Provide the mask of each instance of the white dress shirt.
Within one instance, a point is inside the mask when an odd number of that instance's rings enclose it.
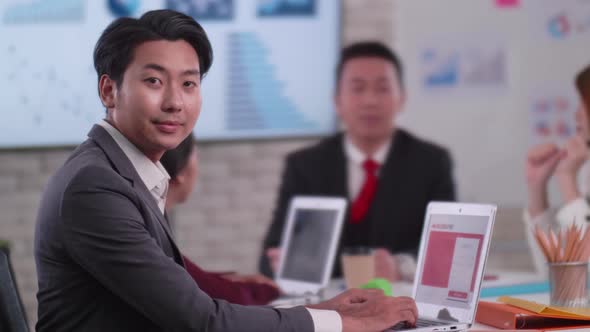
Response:
[[[350,201],[354,201],[359,194],[365,181],[365,171],[362,164],[368,159],[371,159],[379,164],[380,169],[385,162],[391,145],[391,140],[388,139],[387,142],[377,149],[373,156],[367,156],[359,149],[354,145],[349,137],[345,135],[344,144],[345,155],[347,159],[348,179],[348,189]]]
[[[170,176],[160,162],[153,162],[122,134],[110,124],[103,120],[98,124],[108,132],[125,154],[156,201],[162,213],[164,213],[166,198]],[[310,312],[315,329],[315,332],[342,332],[342,321],[340,316],[336,311],[305,308]]]
[[[362,164],[368,159],[371,159],[379,164],[380,170],[386,161],[391,145],[391,139],[387,139],[385,143],[377,149],[375,153],[371,156],[364,154],[360,149],[355,146],[350,137],[345,136],[344,141],[344,151],[347,159],[348,179],[348,191],[350,200],[353,202],[360,193],[365,180],[365,171]],[[416,268],[416,262],[413,256],[406,254],[395,254],[394,257],[398,265],[398,268],[402,279],[411,281],[414,277]],[[380,172],[378,171],[378,177]]]
[[[153,162],[142,152],[113,126],[104,120],[98,124],[108,132],[125,154],[156,201],[161,212],[164,213],[166,198],[170,176],[160,162]]]
[[[342,332],[343,329],[342,324],[342,320],[340,316],[336,311],[328,310],[323,310],[306,308],[309,312],[312,318],[315,332]]]

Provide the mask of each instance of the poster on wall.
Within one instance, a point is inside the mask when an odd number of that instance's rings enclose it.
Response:
[[[576,74],[590,62],[587,50],[590,36],[585,24],[590,23],[590,0],[553,0],[487,1],[456,0],[451,3],[425,0],[398,0],[396,9],[399,22],[395,29],[399,43],[396,45],[407,65],[408,88],[407,109],[403,116],[403,124],[410,130],[448,147],[457,166],[457,191],[464,200],[492,201],[509,206],[522,206],[527,198],[526,186],[514,186],[524,182],[522,169],[524,159],[531,145],[550,141],[561,145],[575,130],[574,115],[577,104],[577,94],[573,84]],[[461,50],[470,47],[483,49],[483,54],[504,54],[499,71],[508,74],[481,89],[468,88],[460,90],[459,67]],[[563,20],[568,28],[551,36],[551,25],[564,10],[571,18]],[[550,197],[560,198],[558,192],[550,187]],[[428,54],[426,45],[435,50]],[[451,88],[436,88],[432,86],[450,86]]]
[[[528,0],[526,10],[530,28],[529,28],[532,38],[542,42],[585,41],[590,41],[590,0]]]
[[[496,95],[505,91],[508,85],[507,50],[499,44],[490,43],[488,39],[479,37],[461,38],[455,37],[451,38],[440,38],[445,42],[438,42],[421,48],[418,52],[418,61],[421,87],[424,94],[439,94],[451,97],[475,95],[479,96]]]
[[[531,91],[529,101],[530,133],[530,145],[537,145],[543,143],[554,143],[561,146],[572,136],[576,133],[575,114],[579,104],[579,100],[572,90],[556,87],[549,87],[545,86],[536,88]],[[562,85],[567,87],[567,84]]]
[[[511,9],[515,9],[519,8],[521,4],[521,0],[493,0],[496,8],[502,10]]]
[[[336,130],[332,100],[334,73],[339,47],[339,24],[340,10],[338,1],[300,0],[47,0],[1,0],[0,5],[0,76],[6,84],[0,90],[0,114],[11,121],[0,121],[0,147],[72,145],[82,142],[92,125],[104,117],[105,113],[97,94],[97,79],[92,60],[94,45],[103,29],[115,19],[125,16],[138,17],[147,11],[155,9],[174,9],[195,18],[205,29],[213,46],[214,62],[202,85],[203,107],[195,132],[196,138],[209,140],[324,135]]]

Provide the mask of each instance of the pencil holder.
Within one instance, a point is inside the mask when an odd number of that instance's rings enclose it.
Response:
[[[550,304],[553,306],[568,307],[588,307],[588,262],[554,262],[548,264],[550,291]]]

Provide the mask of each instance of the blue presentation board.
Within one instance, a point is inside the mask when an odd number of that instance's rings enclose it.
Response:
[[[104,117],[105,113],[97,94],[97,77],[92,64],[93,47],[103,29],[114,19],[123,16],[137,17],[150,9],[167,8],[183,12],[193,17],[204,26],[214,47],[214,63],[203,83],[203,109],[194,133],[200,140],[211,140],[318,135],[328,134],[336,129],[332,100],[334,76],[339,47],[339,24],[340,10],[338,1],[301,0],[68,0],[2,0],[0,4],[0,74],[4,82],[0,93],[0,111],[3,119],[0,123],[0,148],[72,145],[82,142],[92,125]]]

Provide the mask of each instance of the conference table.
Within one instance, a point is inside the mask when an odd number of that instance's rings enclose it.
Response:
[[[549,303],[549,294],[547,289],[538,288],[539,292],[535,293],[535,289],[529,286],[534,285],[545,284],[545,280],[537,274],[530,272],[508,271],[492,271],[486,274],[488,280],[484,280],[482,284],[482,294],[488,293],[492,290],[499,294],[504,288],[508,292],[513,292],[510,294],[506,293],[502,294],[521,298],[541,303]],[[333,280],[321,296],[322,298],[327,299],[337,295],[345,289],[344,280]],[[392,286],[394,296],[412,296],[413,288],[413,284],[409,282],[394,282]],[[483,331],[502,330],[475,322],[470,331]],[[489,301],[495,301],[499,295],[480,297],[480,300]]]

